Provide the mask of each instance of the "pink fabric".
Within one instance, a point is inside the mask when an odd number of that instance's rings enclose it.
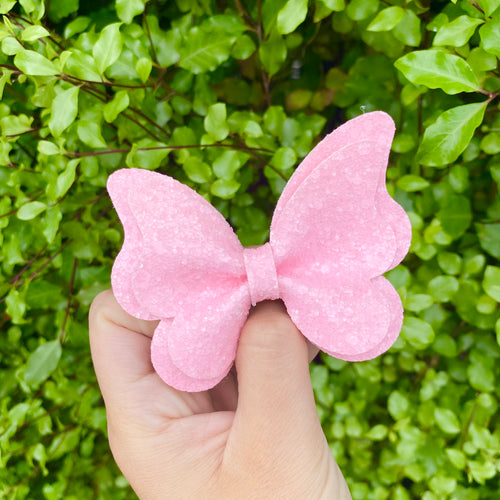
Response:
[[[117,300],[127,312],[141,319],[160,320],[152,341],[152,362],[157,372],[166,383],[180,390],[199,391],[211,388],[226,376],[234,361],[240,332],[253,302],[281,297],[291,318],[307,339],[332,356],[353,361],[371,359],[388,349],[398,336],[402,324],[403,312],[399,296],[382,274],[397,265],[407,253],[411,238],[411,226],[405,212],[386,192],[385,175],[394,129],[393,120],[383,112],[372,112],[351,120],[328,136],[305,158],[284,189],[273,216],[269,243],[256,248],[243,248],[226,220],[203,198],[191,189],[167,176],[141,169],[122,169],[110,175],[108,189],[125,231],[124,244],[113,266],[112,285]]]
[[[280,298],[278,279],[271,244],[267,243],[256,248],[244,248],[243,253],[251,302],[254,305],[259,302],[265,300],[274,300]]]

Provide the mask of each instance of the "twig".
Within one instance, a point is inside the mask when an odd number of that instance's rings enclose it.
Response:
[[[15,284],[21,277],[24,273],[41,255],[47,248],[48,247],[48,243],[44,245],[44,247],[31,259],[30,259],[20,272],[9,281],[9,284]]]
[[[156,49],[155,49],[150,30],[149,25],[147,19],[146,12],[143,12],[143,23],[145,27],[148,38],[150,43],[152,56],[153,56],[153,60],[158,63],[157,56]]]
[[[74,261],[72,273],[71,278],[69,284],[69,290],[68,301],[62,326],[58,336],[59,343],[62,345],[64,341],[65,332],[66,328],[67,321],[69,316],[72,303],[72,299],[73,295],[76,272],[78,265],[78,259],[75,257]]]
[[[463,448],[465,442],[468,435],[469,429],[474,417],[477,406],[477,401],[475,401],[473,407],[471,411],[471,413],[462,433],[461,440],[460,448]]]
[[[264,148],[251,148],[247,146],[240,146],[232,144],[225,144],[217,143],[215,144],[204,144],[173,146],[163,146],[139,148],[135,151],[173,150],[191,149],[212,148],[219,147],[228,148],[245,151],[260,151],[271,154],[273,152]],[[133,149],[110,149],[110,150],[87,152],[66,152],[65,155],[74,158],[94,156],[123,153],[130,153]]]

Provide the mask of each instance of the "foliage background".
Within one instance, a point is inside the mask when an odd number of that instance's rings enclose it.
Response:
[[[348,480],[354,499],[498,499],[498,472],[500,468],[499,369],[500,233],[500,115],[499,110],[500,0],[455,1],[397,0],[227,0],[107,0],[0,0],[0,72],[0,243],[0,497],[11,499],[122,499],[135,497],[113,462],[107,446],[105,413],[90,361],[86,313],[94,295],[109,286],[110,268],[123,236],[104,186],[109,173],[125,165],[153,169],[172,175],[204,195],[228,218],[244,245],[264,243],[268,235],[269,217],[287,178],[322,135],[362,111],[387,110],[398,126],[388,173],[388,189],[410,214],[414,238],[407,260],[387,275],[402,296],[406,311],[403,333],[390,352],[373,361],[349,364],[322,355],[311,368],[320,417],[333,452]]]

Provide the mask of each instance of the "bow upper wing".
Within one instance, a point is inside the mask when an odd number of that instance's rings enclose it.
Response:
[[[336,129],[318,144],[305,158],[287,183],[279,200],[273,218],[273,227],[277,226],[281,217],[283,209],[297,189],[315,168],[340,150],[350,145],[368,140],[377,144],[381,149],[382,155],[385,159],[380,164],[379,173],[380,177],[376,186],[376,204],[380,214],[391,227],[395,234],[396,242],[395,256],[390,268],[395,267],[404,257],[408,251],[411,241],[411,233],[408,229],[409,221],[404,209],[388,195],[385,183],[386,166],[395,129],[394,121],[387,113],[377,111],[365,114],[350,120]]]

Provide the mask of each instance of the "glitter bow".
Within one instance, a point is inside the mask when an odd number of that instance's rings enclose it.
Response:
[[[228,373],[234,361],[240,332],[252,305],[263,300],[282,299],[293,322],[307,339],[328,354],[341,359],[355,361],[370,359],[389,349],[401,330],[403,312],[399,295],[382,274],[397,265],[407,253],[411,237],[411,227],[406,213],[386,192],[385,175],[394,129],[393,120],[383,112],[372,112],[351,120],[326,137],[305,159],[288,182],[276,206],[271,225],[269,242],[257,248],[244,248],[223,216],[196,192],[168,176],[141,169],[122,169],[112,174],[108,181],[108,190],[124,228],[125,236],[123,246],[113,266],[112,285],[117,300],[128,313],[143,320],[160,320],[152,339],[151,352],[154,368],[165,382],[179,390],[200,391],[213,387]]]

